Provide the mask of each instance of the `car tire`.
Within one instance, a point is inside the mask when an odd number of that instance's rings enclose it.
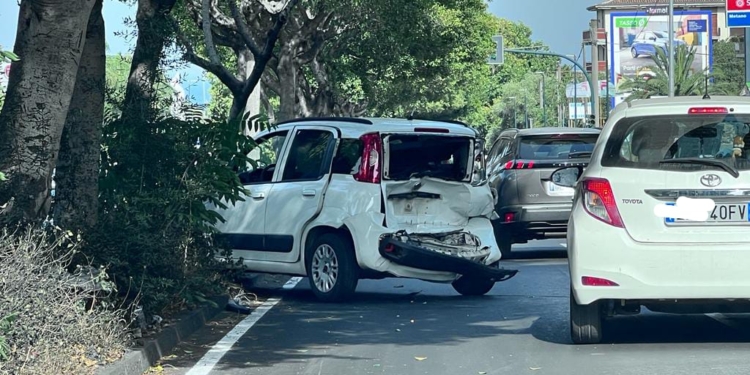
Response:
[[[513,242],[511,235],[505,231],[496,230],[495,233],[496,241],[499,249],[501,253],[501,259],[507,259],[511,258],[511,254]]]
[[[350,241],[332,233],[325,233],[314,240],[306,253],[306,266],[311,289],[317,298],[324,302],[340,302],[348,300],[355,292],[359,276],[359,269],[355,257],[353,247]]]
[[[574,344],[593,344],[600,343],[602,339],[602,311],[600,302],[595,302],[588,305],[579,305],[576,301],[572,291],[570,293],[570,322],[571,338]]]
[[[634,47],[631,47],[630,52],[631,52],[631,56],[634,58],[638,58],[639,55]]]
[[[495,285],[494,281],[488,279],[469,277],[471,276],[463,276],[452,282],[452,285],[455,291],[464,296],[479,296],[487,294]]]

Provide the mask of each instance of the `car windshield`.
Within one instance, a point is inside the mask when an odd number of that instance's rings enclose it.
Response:
[[[470,181],[471,177],[473,156],[473,139],[469,137],[443,136],[437,135],[410,135],[392,135],[388,137],[388,168],[385,175],[386,178],[396,180],[405,180],[414,177],[433,177],[451,181]]]
[[[636,117],[622,119],[616,124],[606,144],[602,161],[602,166],[677,171],[714,170],[726,168],[714,162],[718,161],[737,171],[750,171],[750,115],[729,114],[731,115],[667,115]]]
[[[657,32],[653,32],[656,37],[660,39],[666,39],[667,37],[667,33]]]
[[[545,135],[525,136],[520,139],[518,157],[519,159],[532,160],[564,160],[574,158],[589,158],[599,134],[555,134],[553,135]]]

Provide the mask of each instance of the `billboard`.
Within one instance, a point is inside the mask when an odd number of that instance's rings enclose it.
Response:
[[[616,87],[623,79],[639,77],[646,78],[653,76],[654,58],[658,49],[668,52],[669,30],[668,15],[640,12],[616,12],[610,14],[609,31],[610,76]],[[698,73],[710,68],[712,61],[712,43],[711,34],[713,27],[711,20],[711,11],[694,11],[674,10],[674,28],[673,43],[675,48],[679,45],[687,45],[695,50],[696,55],[692,68],[693,72]]]

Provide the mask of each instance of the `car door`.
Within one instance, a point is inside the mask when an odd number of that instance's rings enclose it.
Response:
[[[271,133],[256,140],[258,146],[248,156],[257,162],[257,168],[240,171],[239,175],[240,179],[248,193],[242,195],[243,201],[239,201],[234,204],[227,203],[227,209],[214,208],[226,221],[215,224],[216,229],[220,232],[219,238],[227,241],[232,250],[231,258],[236,259],[254,260],[262,259],[265,252],[264,238],[265,232],[265,219],[267,203],[267,198],[270,193],[276,171],[276,166],[288,145],[288,129]]]
[[[338,132],[334,127],[320,126],[300,126],[294,128],[294,134],[278,180],[272,187],[268,196],[265,233],[267,259],[282,262],[295,262],[299,259],[300,251],[302,247],[301,238],[303,230],[306,226],[321,210],[330,175],[332,161],[337,145]]]

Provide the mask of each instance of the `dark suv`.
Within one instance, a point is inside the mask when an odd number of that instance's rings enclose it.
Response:
[[[496,210],[499,218],[493,222],[497,241],[503,256],[509,256],[513,243],[525,243],[530,240],[565,237],[572,203],[573,189],[560,186],[550,181],[550,175],[555,169],[568,165],[587,165],[600,131],[594,128],[577,128],[547,127],[527,129],[509,129],[502,132],[491,148],[487,156],[487,172],[490,185],[497,199]]]

